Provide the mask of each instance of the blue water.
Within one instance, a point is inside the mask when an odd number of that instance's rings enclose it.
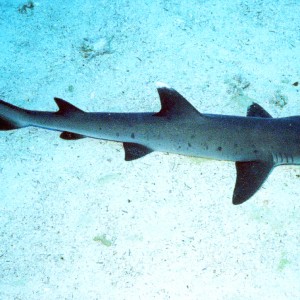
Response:
[[[299,249],[300,203],[299,165],[276,168],[260,191],[244,205],[232,206],[231,200],[235,179],[235,166],[231,162],[210,161],[160,153],[154,153],[134,162],[125,162],[122,145],[116,143],[86,139],[75,141],[60,140],[58,133],[34,128],[0,133],[0,299],[282,299],[300,299],[300,268]],[[269,1],[195,1],[152,1],[103,1],[79,0],[71,1],[43,0],[34,2],[0,0],[0,99],[29,109],[57,111],[53,97],[63,98],[86,111],[116,111],[120,112],[157,111],[161,108],[154,82],[165,81],[184,95],[200,112],[245,115],[248,104],[255,100],[275,117],[300,114],[299,96],[300,66],[300,2],[295,0]]]

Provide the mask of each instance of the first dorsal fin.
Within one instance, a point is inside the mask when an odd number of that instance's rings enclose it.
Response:
[[[272,116],[262,107],[259,104],[255,103],[251,103],[253,104],[249,106],[247,112],[247,116],[250,117],[255,117],[268,118],[272,118]]]
[[[192,115],[197,115],[198,117],[202,114],[194,108],[184,97],[175,90],[162,83],[157,83],[157,89],[160,97],[161,105],[161,110],[155,115],[158,116],[169,116],[167,117],[175,116],[188,117],[188,118]]]
[[[54,99],[57,104],[59,108],[59,110],[55,113],[61,115],[65,115],[69,113],[73,113],[78,112],[83,113],[85,112],[70,103],[62,99],[58,98],[55,97]]]

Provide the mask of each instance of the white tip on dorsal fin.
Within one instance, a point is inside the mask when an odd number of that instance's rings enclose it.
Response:
[[[166,88],[170,89],[171,87],[167,84],[163,82],[156,82],[156,87],[157,89],[162,88]]]

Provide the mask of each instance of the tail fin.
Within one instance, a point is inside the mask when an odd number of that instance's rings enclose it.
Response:
[[[27,118],[25,118],[25,114],[26,110],[13,105],[1,100],[0,101],[0,130],[11,130],[20,128],[25,127],[27,126],[26,122],[23,121]]]

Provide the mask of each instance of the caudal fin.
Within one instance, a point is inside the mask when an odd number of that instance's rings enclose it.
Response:
[[[26,122],[23,121],[27,118],[25,118],[25,110],[1,100],[0,101],[0,130],[11,130],[20,128],[25,127],[27,126]]]

